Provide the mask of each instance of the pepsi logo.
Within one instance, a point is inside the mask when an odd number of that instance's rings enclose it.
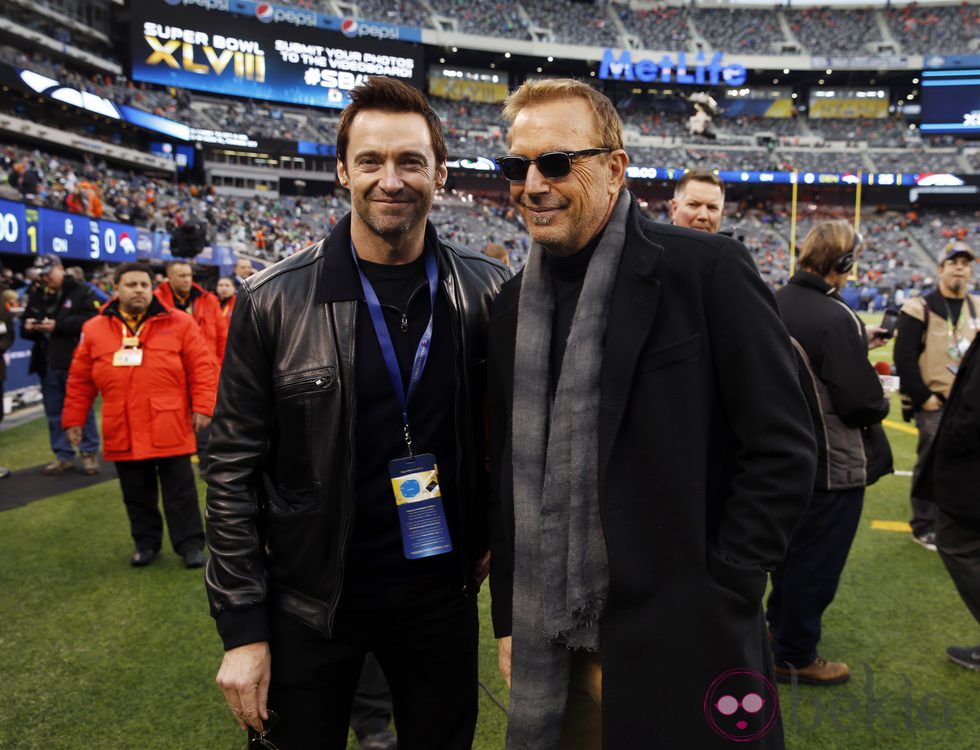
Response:
[[[257,19],[265,23],[268,23],[272,21],[274,16],[274,10],[273,6],[267,3],[261,3],[256,6],[255,14]]]
[[[349,38],[357,37],[358,33],[358,23],[356,19],[352,18],[347,18],[342,21],[340,29],[342,34]]]

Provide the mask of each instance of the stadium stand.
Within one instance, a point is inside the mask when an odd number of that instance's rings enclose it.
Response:
[[[566,0],[522,0],[521,4],[527,13],[533,26],[551,30],[552,41],[559,43],[576,44],[599,47],[620,46],[620,42],[618,30],[610,17],[605,3],[590,4],[582,3],[573,3]]]
[[[737,9],[731,8],[697,8],[691,10],[691,18],[702,37],[706,39],[714,49],[747,54],[767,54],[780,50],[772,48],[784,39],[776,15],[770,10]]]
[[[875,11],[866,9],[851,9],[845,12],[828,8],[809,8],[795,11],[782,11],[786,17],[790,28],[798,39],[812,54],[821,55],[841,54],[841,50],[847,50],[849,54],[863,54],[867,52],[869,44],[882,40],[875,18]]]
[[[642,9],[635,9],[624,7],[617,11],[627,33],[636,35],[645,49],[684,49],[692,34],[688,25],[688,12],[687,7],[667,6]]]
[[[882,11],[889,27],[906,53],[922,54],[968,50],[980,32],[980,8],[975,4],[963,3],[959,5],[918,7],[913,4],[902,7],[889,8]]]
[[[428,0],[430,4],[438,15],[455,21],[459,32],[479,36],[501,36],[512,39],[530,39],[525,21],[519,9],[519,3],[515,0],[497,0],[493,2],[472,3],[467,0]]]

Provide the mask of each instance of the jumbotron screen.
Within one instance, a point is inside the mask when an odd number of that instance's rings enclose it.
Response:
[[[411,44],[360,37],[348,38],[342,32],[280,23],[267,23],[255,18],[196,6],[172,5],[164,0],[150,0],[132,4],[132,79],[159,84],[236,96],[322,107],[343,108],[348,102],[348,92],[368,75],[388,75],[422,88],[424,81],[424,68],[421,49]]]
[[[980,135],[980,69],[966,70],[927,70],[922,73],[921,94],[921,132],[926,133],[969,134]]]

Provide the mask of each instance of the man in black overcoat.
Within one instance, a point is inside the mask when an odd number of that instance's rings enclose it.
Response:
[[[913,495],[933,502],[937,507],[936,543],[938,551],[961,597],[980,624],[980,500],[976,489],[980,480],[980,356],[980,337],[976,337],[961,362],[935,438],[926,456],[922,473],[914,488]],[[953,662],[970,669],[980,670],[980,644],[973,646],[950,646],[946,653]]]
[[[624,186],[627,162],[620,121],[608,99],[577,81],[554,79],[524,84],[505,105],[510,155],[497,160],[533,240],[525,271],[504,285],[492,308],[488,357],[491,449],[491,588],[500,667],[511,688],[507,749],[730,748],[733,741],[751,741],[750,747],[783,748],[783,736],[761,603],[768,571],[780,562],[810,494],[815,470],[815,444],[790,342],[768,291],[743,244],[727,237],[651,222]]]

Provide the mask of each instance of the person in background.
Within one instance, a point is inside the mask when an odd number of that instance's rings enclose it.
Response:
[[[3,388],[3,384],[6,378],[6,364],[3,354],[12,346],[14,339],[14,317],[11,311],[4,305],[0,305],[0,398],[2,398]],[[10,470],[3,466],[0,466],[0,479],[9,476]],[[0,401],[0,422],[2,422],[4,415],[4,409],[2,401]]]
[[[192,266],[187,261],[172,261],[166,265],[167,279],[156,287],[154,295],[167,308],[180,310],[189,314],[198,325],[209,350],[219,370],[223,361],[228,329],[227,322],[223,316],[220,303],[215,294],[207,291],[193,280]],[[199,471],[203,474],[207,467],[207,457],[206,450],[210,434],[210,427],[206,425],[203,429],[196,431],[198,463]]]
[[[82,439],[82,423],[97,395],[101,393],[105,459],[115,461],[135,547],[129,563],[135,567],[146,567],[156,559],[162,546],[163,523],[158,508],[159,481],[171,544],[189,569],[204,565],[204,532],[190,456],[195,451],[195,435],[209,424],[215,401],[217,366],[192,318],[181,311],[163,306],[152,294],[150,270],[140,263],[123,263],[115,271],[117,297],[83,326],[83,336],[71,364],[62,422],[68,440],[75,445]]]
[[[43,405],[49,426],[49,441],[56,458],[42,469],[44,474],[56,475],[74,468],[75,446],[67,440],[62,429],[62,412],[69,369],[84,323],[98,313],[100,304],[92,289],[67,275],[59,257],[53,254],[45,254],[37,259],[35,266],[39,281],[32,285],[22,317],[21,336],[34,342],[28,372],[39,374],[41,381]],[[85,419],[79,446],[81,453],[81,472],[91,475],[98,472],[99,433],[96,426],[94,413],[90,411]]]
[[[227,334],[220,303],[216,295],[206,290],[193,280],[193,269],[187,261],[172,261],[166,265],[166,279],[156,287],[154,294],[165,307],[180,310],[189,314],[199,326],[210,351],[219,366],[223,359]]]
[[[971,247],[961,241],[953,241],[944,248],[938,259],[937,288],[929,294],[908,299],[901,309],[896,328],[894,359],[903,398],[903,416],[914,419],[918,429],[917,458],[914,469],[910,499],[912,514],[910,521],[913,541],[935,552],[935,527],[937,510],[934,504],[914,494],[925,458],[942,418],[943,406],[950,393],[955,378],[954,371],[980,327],[980,297],[968,293],[975,257]]]
[[[66,274],[71,276],[76,282],[89,286],[102,305],[110,300],[110,296],[95,284],[86,280],[84,270],[78,266],[72,266],[65,269]]]
[[[686,171],[676,183],[674,195],[670,202],[670,218],[674,225],[715,233],[719,232],[723,218],[725,191],[724,182],[713,172],[695,169]]]
[[[776,295],[777,306],[801,361],[800,380],[809,405],[817,440],[818,460],[814,487],[805,515],[794,530],[785,559],[774,569],[766,613],[772,635],[777,680],[829,686],[846,682],[851,675],[847,663],[826,660],[818,654],[822,616],[832,602],[860,520],[865,488],[892,471],[891,451],[880,423],[889,412],[889,401],[867,354],[869,346],[881,346],[880,329],[869,330],[839,295],[863,246],[861,236],[845,221],[829,221],[816,224],[805,237],[799,259],[800,269]]]
[[[352,705],[350,726],[358,739],[358,750],[397,750],[398,746],[396,737],[389,729],[393,710],[391,694],[383,673],[373,653],[367,653]]]
[[[250,260],[239,256],[235,266],[235,275],[233,279],[236,289],[242,285],[244,281],[256,272]]]
[[[235,285],[234,280],[230,277],[220,277],[216,286],[215,293],[220,303],[222,316],[228,323],[235,307],[237,289]]]
[[[980,337],[976,337],[961,362],[934,439],[926,455],[919,478],[914,487],[915,496],[933,502],[937,508],[935,541],[939,554],[963,601],[980,625],[980,472],[980,344]],[[949,646],[946,654],[954,663],[975,671],[980,670],[980,644],[972,646]]]
[[[495,259],[508,266],[510,265],[509,254],[506,248],[502,245],[498,243],[489,243],[484,250],[484,252],[487,256]]]

